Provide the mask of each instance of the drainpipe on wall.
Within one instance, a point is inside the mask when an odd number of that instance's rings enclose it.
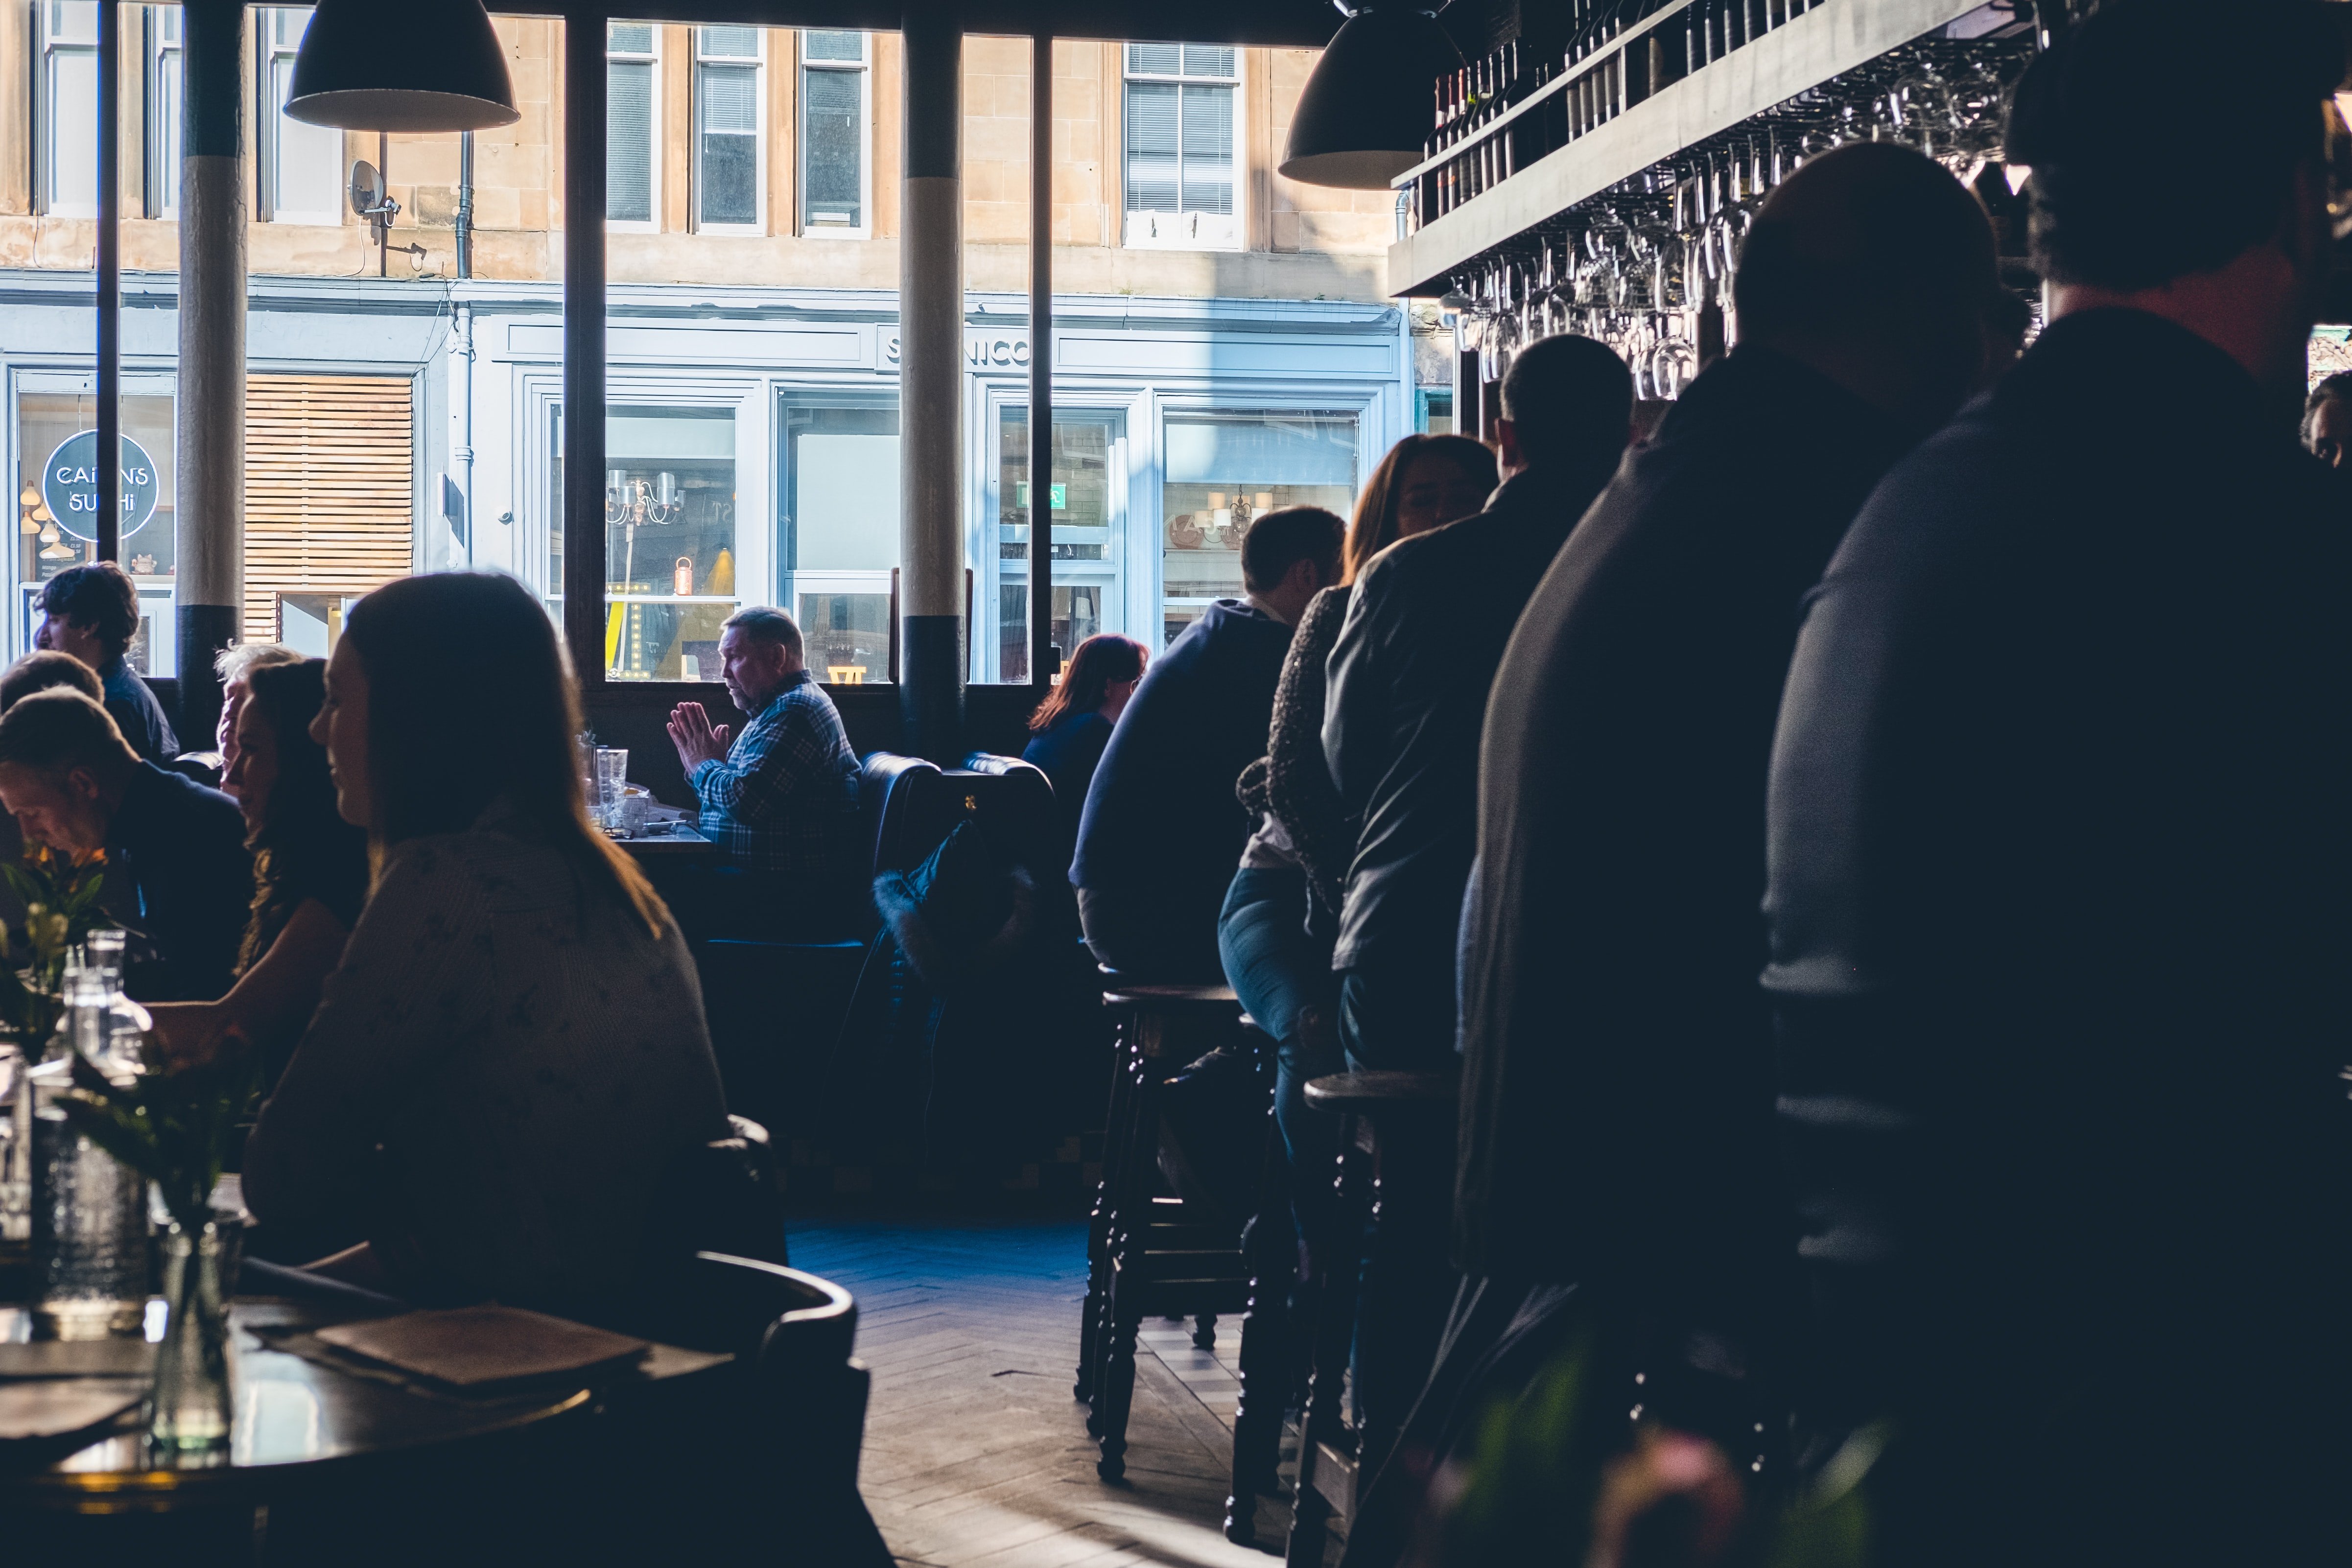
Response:
[[[454,230],[457,276],[460,280],[472,277],[472,225],[474,139],[473,131],[463,131],[460,142],[459,179]]]
[[[443,510],[465,564],[473,564],[476,546],[471,502],[474,454],[472,443],[472,384],[475,359],[471,302],[459,298],[453,308],[455,324],[449,357],[452,472],[445,487]],[[473,132],[461,132],[458,188],[454,229],[457,277],[462,282],[472,277]]]
[[[186,0],[183,11],[184,84],[179,225],[178,392],[175,409],[175,551],[176,648],[181,695],[180,734],[190,746],[207,746],[215,732],[222,695],[214,657],[237,639],[243,570],[247,218],[243,165],[246,65],[248,31],[240,0]]]
[[[451,472],[445,476],[440,507],[457,550],[457,560],[470,566],[475,557],[471,500],[474,450],[472,444],[472,384],[475,359],[472,307],[462,298],[454,305],[454,326],[448,357],[449,399],[451,426]]]

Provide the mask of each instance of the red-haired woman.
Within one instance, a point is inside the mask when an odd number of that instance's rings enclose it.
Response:
[[[1044,770],[1054,787],[1066,845],[1074,845],[1087,792],[1115,725],[1142,677],[1148,656],[1142,643],[1118,634],[1102,633],[1080,642],[1055,687],[1029,720],[1034,737],[1025,747],[1023,758]]]

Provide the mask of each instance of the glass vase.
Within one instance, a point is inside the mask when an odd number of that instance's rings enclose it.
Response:
[[[167,1316],[156,1362],[149,1423],[150,1443],[160,1453],[176,1456],[200,1455],[226,1449],[229,1438],[233,1408],[228,1372],[226,1316],[223,1291],[224,1239],[217,1227],[208,1222],[194,1233],[175,1221],[163,1235],[163,1288]]]

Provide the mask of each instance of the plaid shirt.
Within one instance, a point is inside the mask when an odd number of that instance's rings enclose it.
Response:
[[[688,776],[700,802],[700,831],[729,850],[734,865],[746,869],[823,881],[842,866],[858,809],[858,763],[849,747],[837,709],[804,670],[797,674],[736,737],[724,761],[705,760]]]

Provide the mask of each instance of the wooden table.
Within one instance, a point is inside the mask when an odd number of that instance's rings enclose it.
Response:
[[[575,1385],[555,1383],[500,1402],[463,1402],[354,1375],[269,1345],[255,1331],[273,1327],[310,1328],[363,1314],[282,1300],[239,1300],[230,1306],[234,1427],[226,1452],[174,1466],[145,1453],[137,1412],[93,1440],[12,1456],[0,1449],[0,1534],[73,1549],[156,1540],[218,1543],[251,1538],[257,1509],[268,1509],[269,1561],[278,1561],[308,1528],[310,1541],[340,1529],[359,1499],[391,1514],[368,1524],[379,1544],[431,1531],[441,1515],[457,1536],[513,1505],[548,1507],[550,1475],[586,1476],[581,1456],[635,1454],[656,1431],[665,1445],[707,1423],[725,1401],[731,1357],[657,1344],[637,1366]],[[23,1337],[21,1311],[0,1307],[0,1339]]]
[[[694,825],[680,823],[668,831],[614,841],[638,860],[698,861],[721,858],[725,852],[723,846],[705,836]]]

